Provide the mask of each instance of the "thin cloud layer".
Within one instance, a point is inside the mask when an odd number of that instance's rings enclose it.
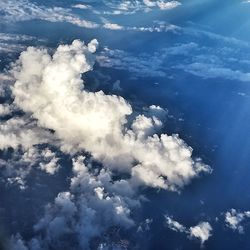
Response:
[[[112,21],[104,22],[98,22],[99,19],[106,19],[102,17],[115,14],[131,14],[140,11],[146,12],[152,9],[147,6],[147,5],[139,1],[132,2],[128,1],[120,3],[108,2],[104,1],[103,5],[112,11],[102,11],[94,8],[93,6],[84,4],[77,4],[66,7],[62,7],[54,6],[49,8],[45,6],[36,4],[27,0],[15,1],[17,0],[7,0],[1,4],[0,9],[1,12],[0,19],[3,23],[37,20],[41,20],[51,22],[64,22],[72,24],[82,28],[93,29],[102,28],[112,30],[122,30],[144,32],[161,32],[174,31],[178,28],[172,24],[164,25],[156,25],[138,26],[136,23],[131,26],[126,26],[111,22]],[[171,9],[180,5],[180,3],[176,1],[158,1],[154,3],[154,7],[157,7],[162,10]],[[89,11],[96,17],[94,21],[86,20],[81,14],[77,14],[73,11],[77,9]]]
[[[94,40],[86,46],[81,42],[77,40],[70,45],[60,45],[53,56],[49,55],[47,51],[30,47],[27,51],[23,52],[12,71],[15,77],[16,81],[12,91],[15,98],[15,104],[38,120],[39,126],[54,130],[56,135],[61,141],[61,150],[72,153],[81,150],[85,150],[89,152],[98,160],[110,168],[130,173],[135,186],[139,184],[173,190],[183,187],[192,179],[198,176],[200,172],[210,172],[210,168],[202,163],[199,159],[191,159],[192,149],[185,144],[177,135],[170,136],[163,134],[159,136],[155,133],[160,122],[158,116],[152,117],[138,116],[134,121],[131,129],[126,125],[128,116],[132,113],[132,107],[122,98],[118,96],[105,95],[102,91],[94,93],[85,91],[84,84],[81,79],[81,74],[93,69],[94,59],[92,55],[98,43]]]

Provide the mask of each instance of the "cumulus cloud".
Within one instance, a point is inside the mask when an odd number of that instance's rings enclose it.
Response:
[[[14,103],[24,111],[36,118],[39,126],[54,130],[56,135],[62,142],[61,147],[63,151],[72,152],[79,150],[85,150],[89,152],[98,160],[110,168],[131,173],[134,184],[145,185],[173,190],[183,187],[193,178],[198,176],[200,172],[209,172],[210,168],[202,163],[199,159],[192,159],[192,149],[185,144],[177,135],[169,136],[165,134],[159,136],[155,133],[161,122],[154,117],[137,116],[131,129],[127,126],[127,118],[132,112],[132,106],[119,96],[106,95],[101,91],[95,93],[84,91],[84,84],[81,79],[81,74],[92,69],[94,62],[93,54],[98,42],[94,40],[86,46],[81,42],[77,40],[70,45],[60,45],[52,57],[44,50],[30,47],[27,51],[23,52],[12,71],[16,81],[12,90],[15,98]]]
[[[211,235],[212,228],[210,224],[207,222],[200,222],[199,224],[193,227],[190,227],[190,237],[192,237],[196,238],[200,240],[202,245],[204,244],[204,242],[208,240]]]
[[[28,149],[34,145],[48,142],[53,136],[48,131],[41,129],[37,126],[36,121],[31,121],[28,119],[24,117],[25,118],[12,117],[14,118],[11,118],[6,121],[1,121],[0,124],[0,149],[5,149],[10,147],[16,149],[20,144],[23,148]]]
[[[39,163],[39,165],[41,169],[49,174],[53,175],[54,174],[59,170],[60,166],[58,163],[59,159],[54,152],[53,153],[50,149],[46,148],[41,152],[41,156],[43,159],[43,161]]]
[[[37,168],[51,175],[53,175],[59,170],[60,166],[58,157],[56,157],[56,153],[47,148],[43,149],[39,149],[37,146],[32,146],[27,148],[21,147],[23,148],[17,148],[12,151],[4,150],[2,152],[2,158],[0,161],[0,167],[1,173],[0,177],[1,181],[7,185],[14,185],[18,187],[22,190],[27,189],[26,180],[31,172],[31,170]]]
[[[6,104],[0,104],[0,118],[1,116],[10,115],[12,112],[14,107],[12,105]]]
[[[158,1],[147,0],[143,0],[144,4],[149,7],[153,7],[157,6],[162,10],[167,10],[172,9],[177,7],[182,4],[178,1],[166,1],[162,0]]]
[[[104,94],[102,91],[92,92],[86,90],[81,75],[93,69],[95,59],[93,55],[98,47],[98,43],[95,39],[86,45],[77,39],[71,45],[60,45],[51,56],[46,49],[30,47],[22,53],[16,63],[12,65],[11,73],[15,80],[11,88],[14,101],[12,105],[21,110],[26,114],[18,118],[14,117],[3,122],[0,128],[2,139],[2,150],[11,147],[15,149],[21,147],[28,171],[23,173],[21,185],[25,186],[25,179],[32,167],[36,166],[41,170],[51,175],[55,174],[60,168],[59,159],[54,151],[49,146],[42,149],[38,146],[42,144],[60,147],[61,151],[72,156],[76,155],[72,161],[72,174],[69,189],[59,193],[55,200],[46,206],[44,217],[34,226],[34,237],[28,241],[16,236],[12,240],[13,247],[21,244],[28,249],[48,249],[52,246],[59,249],[63,245],[72,248],[72,243],[82,249],[88,248],[91,239],[102,236],[110,227],[117,226],[126,229],[135,225],[132,215],[133,209],[140,207],[141,201],[139,193],[141,187],[161,188],[174,191],[178,191],[201,173],[206,173],[211,171],[210,167],[202,163],[200,159],[192,159],[192,149],[177,135],[160,134],[167,111],[158,106],[153,105],[145,109],[143,113],[138,115],[134,113],[131,105],[120,96]],[[88,152],[97,165],[87,162],[84,156],[78,156],[83,152]],[[126,173],[125,177],[113,179],[113,173]],[[148,227],[151,222],[142,225],[143,230]],[[195,229],[193,235],[199,238],[198,234]],[[17,173],[12,179],[21,175]],[[67,238],[71,237],[72,241],[68,242]],[[5,160],[2,165],[8,166]],[[173,227],[181,226],[174,223]],[[200,236],[202,242],[205,238]]]
[[[72,8],[84,9],[88,9],[92,7],[91,6],[84,4],[74,4],[76,5],[72,5]]]
[[[168,228],[174,231],[183,233],[185,232],[186,234],[187,230],[186,227],[178,222],[179,221],[172,220],[174,219],[168,216],[165,216],[167,227],[168,225]]]
[[[236,210],[237,209],[231,209],[225,213],[225,220],[227,227],[228,227],[234,230],[234,231],[238,231],[240,233],[244,233],[244,228],[241,224],[247,219],[250,218],[250,211],[241,212]]]
[[[131,209],[140,206],[140,200],[135,195],[136,191],[132,189],[129,183],[125,180],[112,181],[112,176],[109,171],[102,169],[97,172],[92,171],[92,166],[84,164],[85,157],[80,156],[73,159],[73,173],[69,190],[58,194],[53,203],[47,205],[45,215],[34,227],[34,236],[30,241],[26,242],[17,237],[12,238],[13,249],[17,249],[17,246],[23,245],[27,249],[37,249],[30,247],[32,242],[36,242],[40,249],[48,249],[52,246],[59,249],[64,247],[72,248],[73,245],[78,249],[88,249],[90,240],[94,237],[100,237],[110,226],[118,226],[126,229],[134,226],[134,222],[131,218]],[[71,237],[71,242],[69,242],[67,237]],[[151,224],[148,220],[146,223]]]
[[[168,228],[176,232],[185,233],[190,239],[195,238],[201,241],[201,246],[212,236],[211,231],[212,233],[212,228],[210,224],[207,222],[200,222],[195,226],[188,228],[177,221],[173,220],[173,218],[165,215],[166,224]]]

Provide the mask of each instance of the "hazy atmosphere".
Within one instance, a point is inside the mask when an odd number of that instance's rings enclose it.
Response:
[[[197,249],[220,250],[250,250],[250,245],[250,31],[250,1],[238,0],[221,1],[215,0],[57,0],[0,0],[0,250],[193,250]]]

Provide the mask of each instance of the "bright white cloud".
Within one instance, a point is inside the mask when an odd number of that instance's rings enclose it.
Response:
[[[31,36],[16,34],[4,33],[0,33],[0,54],[10,55],[10,53],[19,53],[24,50],[25,50],[27,46],[26,45],[27,43],[36,42],[43,42],[44,40],[36,38]],[[0,75],[0,79],[1,81],[1,77]]]
[[[77,40],[70,45],[60,45],[52,57],[44,50],[30,47],[27,51],[23,52],[12,71],[16,79],[13,91],[15,98],[15,104],[38,120],[39,126],[54,130],[57,137],[62,140],[61,149],[72,153],[77,150],[87,150],[97,159],[110,168],[131,173],[134,185],[145,185],[173,190],[179,189],[188,183],[193,178],[198,176],[200,172],[210,172],[210,168],[197,160],[191,159],[192,151],[177,135],[170,136],[163,134],[159,136],[154,133],[161,124],[157,117],[150,117],[138,116],[134,122],[132,130],[127,127],[127,116],[132,113],[132,107],[122,98],[118,96],[105,95],[102,91],[95,93],[84,91],[84,84],[81,79],[81,74],[92,69],[94,62],[93,53],[98,43],[95,39],[87,46]]]
[[[198,159],[192,159],[192,149],[177,135],[159,134],[165,118],[167,111],[158,106],[153,105],[145,109],[143,114],[135,115],[130,104],[120,96],[107,95],[102,92],[90,92],[85,90],[81,74],[92,70],[95,61],[94,54],[98,45],[97,40],[93,40],[87,45],[76,39],[71,45],[60,45],[51,56],[46,49],[30,47],[20,55],[19,59],[13,66],[11,72],[16,82],[11,88],[15,106],[25,112],[25,118],[13,118],[3,122],[0,128],[2,139],[1,148],[11,147],[16,148],[21,147],[24,152],[24,157],[29,170],[35,166],[51,175],[56,173],[60,167],[58,163],[59,159],[50,148],[37,149],[35,145],[46,143],[52,146],[60,147],[63,152],[73,154],[88,151],[94,159],[102,163],[102,168],[96,169],[81,156],[73,158],[73,175],[70,181],[70,188],[64,192],[60,192],[53,202],[46,207],[45,215],[36,225],[33,239],[29,242],[24,241],[19,237],[13,237],[13,245],[20,244],[29,249],[31,245],[41,249],[48,249],[51,244],[70,244],[60,239],[71,232],[76,233],[76,240],[83,249],[87,249],[90,238],[99,237],[112,226],[119,226],[126,228],[134,226],[134,221],[131,215],[131,211],[140,206],[139,187],[144,186],[174,190],[179,190],[202,172],[211,172],[210,168]],[[122,173],[128,173],[128,177],[113,181],[112,170]],[[25,184],[25,178],[29,171],[20,179],[17,173],[11,180]],[[183,231],[186,229],[176,222],[172,221],[172,227]],[[131,123],[126,122],[130,115]],[[200,236],[202,243],[205,237]],[[3,165],[8,166],[5,161]]]
[[[250,218],[250,211],[241,212],[236,210],[237,209],[231,209],[231,210],[226,212],[225,215],[225,220],[227,227],[232,228],[230,229],[236,230],[240,233],[244,233],[244,228],[241,224],[248,218]]]
[[[41,169],[49,174],[53,175],[54,174],[59,170],[60,166],[58,163],[59,159],[54,152],[53,153],[50,149],[46,148],[41,153],[41,157],[43,158],[43,162],[40,162],[39,165]]]
[[[51,175],[55,174],[59,170],[60,166],[58,163],[59,158],[57,158],[55,153],[50,150],[51,149],[46,148],[42,150],[35,147],[23,148],[14,148],[13,152],[11,153],[7,151],[3,151],[3,155],[0,161],[0,165],[1,175],[5,177],[1,181],[7,185],[11,184],[18,186],[22,190],[27,188],[26,180],[30,173],[32,169],[37,168],[41,169],[41,170],[46,172]],[[9,157],[6,156],[10,153]]]
[[[174,220],[170,217],[169,216],[165,216],[166,222],[167,227],[173,231],[187,234],[190,239],[195,238],[196,238],[199,240],[200,240],[202,246],[212,235],[211,232],[212,232],[212,228],[210,224],[207,222],[201,222],[199,223],[195,226],[188,228],[185,226]]]
[[[212,234],[211,233],[212,229],[211,225],[207,222],[200,222],[199,224],[193,227],[190,227],[190,236],[196,238],[200,240],[202,245],[203,245],[205,241],[207,241]]]
[[[159,8],[163,10],[166,10],[173,9],[181,5],[181,3],[177,1],[166,1],[168,2],[164,1],[157,1],[156,3]]]
[[[133,3],[129,1],[114,4],[114,3],[103,1],[107,7],[112,9],[112,11],[104,11],[104,13],[93,9],[92,6],[84,4],[76,4],[71,6],[71,8],[66,8],[58,7],[54,6],[49,8],[45,6],[36,4],[27,0],[7,0],[0,4],[0,11],[3,13],[0,18],[1,22],[15,22],[39,19],[42,20],[52,22],[66,22],[80,27],[93,29],[102,27],[106,29],[119,30],[126,29],[124,30],[129,30],[147,32],[163,32],[176,29],[175,25],[159,26],[140,27],[136,26],[127,27],[111,22],[103,23],[105,25],[84,19],[79,15],[75,14],[72,9],[80,9],[91,10],[93,14],[97,14],[98,18],[102,14],[129,14],[137,12],[142,10],[145,12],[150,10],[146,4],[140,3],[137,1]],[[157,1],[154,6],[160,9],[169,9],[177,7],[179,5],[177,1],[172,1],[168,2],[162,1]],[[5,46],[7,51],[8,46]]]
[[[47,21],[52,22],[66,22],[85,28],[97,28],[99,25],[93,22],[83,19],[76,15],[72,13],[70,9],[58,7],[49,8],[44,6],[40,6],[30,2],[27,0],[22,0],[18,1],[14,0],[7,0],[3,2],[2,1],[0,6],[0,10],[3,14],[1,17],[2,21],[9,22],[16,21],[14,22],[22,21],[38,19]]]

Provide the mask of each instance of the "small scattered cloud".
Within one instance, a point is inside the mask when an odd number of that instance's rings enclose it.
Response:
[[[245,220],[250,218],[250,211],[246,211],[244,212],[238,211],[235,209],[231,209],[225,213],[225,218],[226,226],[229,228],[234,229],[232,230],[237,231],[240,233],[244,233],[244,228],[242,224]]]
[[[71,6],[73,7],[72,8],[80,9],[87,10],[85,9],[89,9],[92,7],[90,5],[82,4],[76,4]]]
[[[180,6],[182,2],[176,1],[172,1],[160,0],[154,1],[150,0],[136,1],[120,1],[122,0],[117,1],[113,1],[103,0],[104,3],[108,8],[109,9],[99,13],[101,13],[107,15],[130,15],[134,14],[138,12],[142,12],[146,13],[152,11],[156,9],[161,10],[169,10],[174,9]]]
[[[166,224],[168,228],[176,232],[185,233],[191,239],[195,238],[199,240],[200,240],[201,244],[202,247],[206,241],[212,236],[211,231],[212,233],[212,228],[209,222],[199,222],[196,226],[190,227],[189,228],[172,219],[172,217],[166,216],[165,215]]]
[[[112,23],[106,23],[102,26],[106,29],[115,30],[123,30],[124,28],[124,27],[118,24]]]
[[[47,21],[52,22],[67,22],[78,26],[84,28],[95,28],[99,27],[99,25],[91,21],[83,19],[76,14],[72,13],[71,9],[64,8],[60,7],[52,7],[50,8],[30,2],[27,0],[22,0],[18,1],[14,0],[7,0],[2,3],[0,7],[0,11],[2,12],[1,19],[4,22],[15,22],[33,20],[38,19]]]

